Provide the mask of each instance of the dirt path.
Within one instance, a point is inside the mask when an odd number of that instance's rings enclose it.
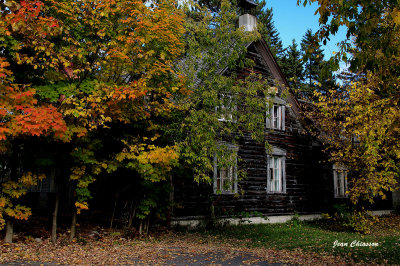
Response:
[[[119,237],[105,237],[98,240],[80,240],[74,243],[68,243],[61,240],[54,246],[47,239],[41,243],[31,242],[19,242],[9,245],[0,242],[0,264],[24,265],[83,265],[87,264],[104,265],[125,265],[129,264],[150,265],[270,265],[275,263],[294,264],[310,264],[314,265],[331,264],[346,264],[343,259],[323,254],[307,253],[300,250],[291,251],[259,248],[255,249],[246,248],[243,242],[233,240],[228,243],[219,243],[213,239],[206,239],[193,235],[176,235],[171,233],[158,238],[150,238],[143,240],[130,240]]]

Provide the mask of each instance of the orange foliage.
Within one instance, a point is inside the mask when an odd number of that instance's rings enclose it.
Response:
[[[159,1],[152,7],[147,6],[142,0],[120,0],[98,1],[91,0],[73,1],[44,1],[29,0],[6,2],[7,8],[0,22],[0,36],[7,36],[11,41],[6,43],[5,47],[12,55],[7,58],[0,58],[0,129],[0,146],[13,138],[48,136],[68,142],[84,137],[100,128],[107,128],[118,122],[133,123],[167,115],[177,107],[171,100],[175,94],[184,94],[183,81],[173,69],[172,64],[183,51],[184,45],[182,41],[184,16],[176,7],[174,1]],[[175,148],[149,147],[147,142],[136,144],[145,148],[130,159],[137,161],[146,160],[146,167],[165,168],[155,171],[160,175],[171,168],[172,161],[176,161],[177,153]],[[89,163],[83,158],[77,158],[79,167],[72,169],[71,179],[76,180],[81,192],[95,179],[90,175],[99,173],[99,169],[106,169],[108,164],[94,160]],[[31,186],[30,182],[18,183],[11,181],[3,184],[3,191],[9,191],[6,201],[11,211],[0,208],[0,215],[5,212],[8,216],[22,218],[29,214],[28,210],[16,206],[12,202],[26,192],[26,186]],[[42,91],[37,84],[16,84],[14,75],[7,60],[13,60],[13,64],[29,68],[47,84],[52,97]],[[85,194],[76,204],[77,210],[87,209],[86,196],[89,192],[84,190]],[[69,94],[57,91],[49,85],[60,86],[67,83],[71,85]],[[156,127],[151,121],[145,124],[150,130]]]

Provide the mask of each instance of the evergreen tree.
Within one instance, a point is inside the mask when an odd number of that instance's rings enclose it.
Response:
[[[304,64],[304,85],[302,90],[306,95],[310,95],[313,91],[317,89],[319,84],[321,80],[320,75],[324,65],[323,51],[319,43],[313,33],[311,29],[308,29],[305,34],[303,38],[301,43],[302,53],[302,57]]]
[[[295,89],[299,89],[300,87],[300,82],[302,82],[304,78],[304,74],[303,63],[301,56],[301,52],[298,50],[298,46],[294,38],[292,41],[292,45],[289,45],[285,53],[285,57],[283,58],[281,67],[284,74],[291,88]]]
[[[280,38],[279,33],[274,24],[273,17],[273,8],[265,8],[266,2],[263,0],[259,2],[254,14],[258,18],[258,22],[262,24],[262,26],[260,29],[260,33],[262,37],[267,43],[274,56],[275,56],[279,64],[281,63],[284,56],[285,49],[283,47],[282,41]]]

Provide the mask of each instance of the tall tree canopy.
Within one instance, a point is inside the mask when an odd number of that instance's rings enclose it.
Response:
[[[288,81],[290,87],[294,89],[300,89],[302,83],[304,79],[304,65],[303,61],[301,57],[301,53],[298,49],[298,46],[294,38],[291,45],[286,49],[285,56],[282,61],[281,66],[283,72],[285,76]]]
[[[70,146],[68,156],[70,169],[66,169],[72,181],[76,182],[76,211],[88,208],[88,185],[93,182],[96,175],[103,171],[111,172],[121,167],[131,168],[144,179],[154,182],[166,179],[166,173],[178,156],[176,147],[157,144],[160,121],[178,107],[172,99],[186,93],[183,84],[183,79],[172,67],[174,62],[183,51],[183,13],[176,8],[176,3],[169,1],[153,1],[150,6],[139,0],[114,0],[101,2],[92,0],[76,1],[32,1],[8,1],[1,4],[0,36],[1,40],[0,63],[1,90],[0,99],[0,145],[4,156],[18,145],[23,145],[40,136],[47,136],[46,143],[62,142]],[[0,203],[0,213],[16,218],[27,216],[15,214],[19,207],[11,204],[10,197],[18,198],[26,187],[33,184],[32,177],[39,175],[27,171],[23,161],[17,163],[3,182]],[[104,131],[118,129],[112,139],[115,144],[104,153],[104,142],[95,141]],[[9,192],[18,188],[22,186],[20,192]],[[17,173],[16,169],[23,169],[22,173]]]
[[[331,1],[313,0],[297,1],[305,4],[316,1],[319,5],[317,12],[320,16],[321,27],[317,34],[321,40],[326,40],[331,34],[335,34],[340,26],[347,26],[347,40],[341,43],[341,52],[336,56],[350,63],[353,77],[351,82],[346,83],[341,92],[333,91],[328,95],[320,95],[318,108],[320,127],[327,131],[323,137],[329,145],[333,160],[349,167],[355,173],[349,193],[353,202],[373,201],[375,196],[385,197],[385,191],[392,191],[398,187],[400,154],[400,118],[399,67],[400,43],[398,37],[400,33],[400,13],[398,1],[393,0],[377,1],[355,0],[345,1],[335,0]]]
[[[245,32],[241,29],[237,28],[236,23],[238,16],[237,8],[227,0],[222,1],[217,13],[198,5],[194,5],[188,10],[187,33],[187,47],[186,54],[178,66],[188,76],[188,86],[192,91],[190,102],[186,103],[187,112],[183,114],[183,122],[178,134],[173,134],[181,137],[181,155],[183,160],[194,169],[194,176],[197,181],[211,182],[210,174],[213,168],[215,155],[217,156],[219,165],[229,163],[227,157],[221,156],[226,150],[226,146],[220,144],[228,142],[234,144],[241,135],[251,133],[253,138],[261,142],[264,135],[264,123],[267,98],[270,93],[268,84],[255,74],[243,80],[237,79],[235,69],[246,66],[251,67],[252,63],[245,60],[246,46],[260,36],[255,32]]]
[[[279,35],[279,33],[274,24],[273,12],[273,8],[266,8],[266,1],[262,0],[258,5],[254,13],[259,21],[263,26],[259,29],[261,36],[267,43],[272,52],[277,59],[280,64],[284,55],[285,50],[283,47],[282,41]]]
[[[320,44],[318,39],[314,35],[311,29],[308,29],[305,34],[301,42],[302,54],[302,59],[304,63],[304,80],[307,85],[304,90],[312,93],[317,87],[320,80],[320,74],[323,66],[324,58],[323,51]]]

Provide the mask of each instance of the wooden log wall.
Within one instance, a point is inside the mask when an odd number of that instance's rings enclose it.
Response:
[[[192,178],[177,178],[175,184],[175,217],[211,216],[211,205],[213,205],[217,216],[223,217],[230,216],[244,212],[250,214],[255,212],[270,215],[278,215],[298,213],[313,213],[327,211],[335,203],[346,202],[341,199],[334,199],[333,176],[332,165],[328,161],[326,156],[322,151],[322,147],[320,143],[304,130],[291,108],[286,108],[285,121],[285,131],[266,129],[265,136],[266,141],[271,145],[286,151],[286,193],[268,193],[266,189],[267,185],[267,152],[265,148],[265,143],[257,143],[248,135],[241,138],[239,144],[239,168],[246,169],[247,177],[238,183],[238,195],[213,195],[213,184],[196,184]],[[247,58],[252,59],[255,63],[253,71],[260,74],[273,85],[273,76],[254,45],[248,48]],[[236,70],[238,78],[243,78],[250,73],[249,69]]]

